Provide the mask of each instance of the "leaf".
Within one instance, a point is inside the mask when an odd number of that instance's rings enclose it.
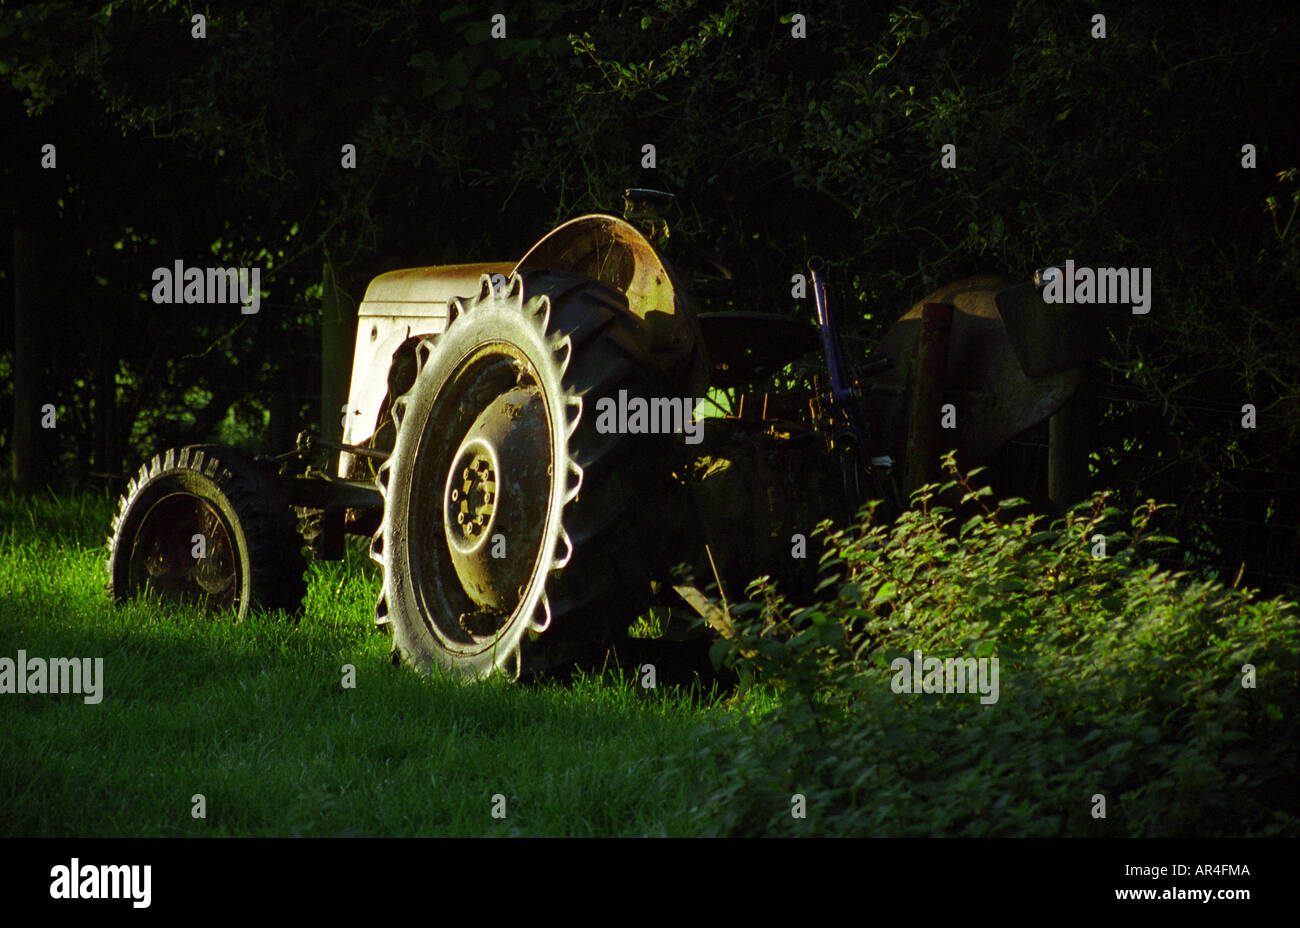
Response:
[[[421,51],[411,56],[406,66],[420,70],[432,70],[438,66],[440,61],[439,57],[430,51]]]
[[[873,608],[881,604],[895,599],[898,593],[897,585],[892,581],[886,581],[880,588],[868,606]]]

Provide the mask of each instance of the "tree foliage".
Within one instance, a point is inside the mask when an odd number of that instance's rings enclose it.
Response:
[[[516,258],[555,222],[583,211],[617,208],[619,190],[633,184],[669,188],[688,197],[681,228],[708,244],[742,279],[729,305],[812,313],[788,298],[789,278],[813,252],[830,259],[834,295],[849,317],[850,344],[859,355],[904,308],[940,283],[979,270],[1024,276],[1048,262],[1153,268],[1153,311],[1112,336],[1105,372],[1151,405],[1102,408],[1093,476],[1137,499],[1148,493],[1177,501],[1189,543],[1228,557],[1206,520],[1244,513],[1253,519],[1300,523],[1294,480],[1277,478],[1252,497],[1238,466],[1286,470],[1297,449],[1300,348],[1288,308],[1298,288],[1295,87],[1291,77],[1296,21],[1283,4],[1245,13],[1202,1],[1179,8],[1142,0],[1106,14],[1106,38],[1095,38],[1092,4],[956,0],[926,5],[829,0],[805,11],[807,38],[792,38],[791,13],[754,0],[707,4],[683,0],[550,0],[507,11],[507,38],[493,39],[487,7],[416,2],[218,3],[205,7],[207,38],[192,39],[191,7],[174,1],[116,0],[94,6],[47,0],[0,13],[5,223],[44,227],[49,239],[48,391],[73,427],[58,437],[64,473],[117,472],[162,444],[237,432],[281,446],[311,410],[321,265],[330,260],[354,298],[376,272],[406,265]],[[145,299],[149,270],[177,259],[264,266],[269,305],[258,318],[236,319],[227,308],[156,307]],[[1259,411],[1259,428],[1245,433],[1231,411],[1250,401]],[[1218,398],[1213,416],[1187,415],[1180,398]],[[58,170],[38,167],[43,142],[59,145]],[[342,145],[357,145],[356,170],[341,169]],[[642,145],[656,145],[657,168],[640,167]],[[1242,169],[1244,144],[1256,146],[1258,167]],[[942,169],[939,154],[950,143],[958,164]]]

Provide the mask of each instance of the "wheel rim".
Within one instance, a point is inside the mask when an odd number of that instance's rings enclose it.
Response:
[[[543,539],[553,496],[554,454],[553,431],[538,373],[523,351],[513,344],[501,342],[479,346],[458,364],[435,399],[419,439],[409,501],[410,569],[425,618],[445,646],[464,653],[482,652],[513,620],[529,621],[521,606],[536,599],[534,587],[543,580]]]
[[[189,494],[179,493],[166,496],[154,503],[144,515],[133,536],[128,571],[130,592],[135,593],[150,589],[170,601],[200,605],[210,612],[230,610],[238,605],[240,577],[232,536],[226,521],[208,501]],[[194,557],[195,534],[204,538],[204,557]]]

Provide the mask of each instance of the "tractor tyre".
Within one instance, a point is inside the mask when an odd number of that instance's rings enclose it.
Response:
[[[382,524],[372,543],[371,555],[383,568],[383,588],[376,607],[376,623],[391,627],[395,655],[423,670],[436,666],[476,679],[502,671],[514,678],[563,671],[619,639],[649,599],[653,567],[665,525],[658,492],[671,478],[670,437],[597,429],[597,400],[652,396],[665,390],[665,378],[639,347],[624,294],[586,277],[559,271],[523,270],[497,288],[485,274],[476,298],[452,300],[453,317],[443,334],[423,340],[416,349],[418,372],[411,390],[394,401],[395,445],[375,478],[385,502]]]
[[[107,593],[117,603],[149,591],[174,604],[196,604],[210,613],[233,612],[242,620],[253,606],[297,612],[305,592],[304,561],[290,510],[269,470],[235,450],[215,445],[197,445],[167,450],[145,464],[120,498],[109,543]]]

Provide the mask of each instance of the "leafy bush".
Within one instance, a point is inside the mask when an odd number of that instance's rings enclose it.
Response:
[[[1023,501],[1006,499],[992,508],[949,461],[954,481],[918,491],[918,506],[889,527],[864,522],[844,531],[822,526],[825,602],[793,609],[766,577],[750,586],[750,601],[731,609],[737,635],[715,645],[715,658],[734,667],[750,690],[767,690],[775,697],[739,723],[710,730],[693,753],[715,756],[723,776],[701,790],[692,813],[716,834],[1205,836],[1300,834],[1295,790],[1300,632],[1293,604],[1158,567],[1150,557],[1173,539],[1159,535],[1153,526],[1162,507],[1150,501],[1125,520],[1103,492],[1044,528],[1036,514],[1011,515]],[[891,659],[920,649],[926,657],[998,657],[1000,698],[986,706],[975,693],[915,694],[893,692]],[[962,492],[961,507],[982,509],[959,525],[955,510],[938,503]],[[806,819],[793,815],[795,793],[806,797]],[[1105,797],[1105,818],[1094,817],[1097,793]],[[1246,664],[1254,666],[1254,688],[1244,685]]]

